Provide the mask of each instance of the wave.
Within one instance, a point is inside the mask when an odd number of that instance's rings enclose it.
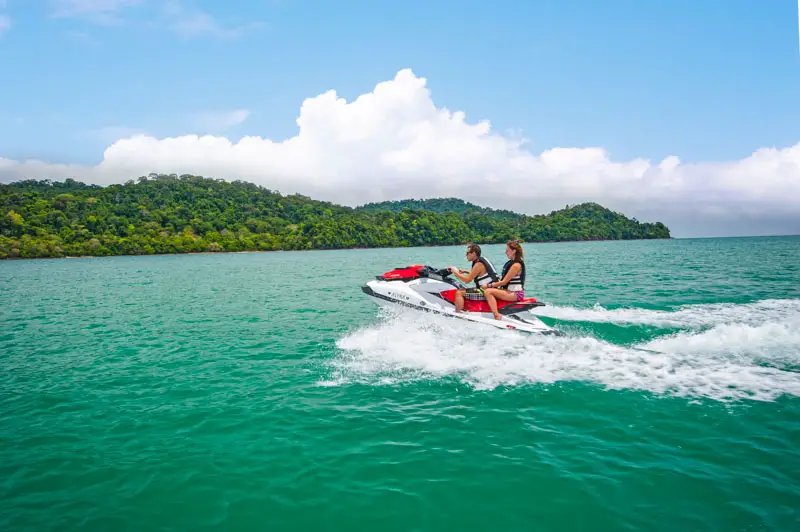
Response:
[[[785,395],[800,397],[800,300],[771,300],[742,305],[704,305],[686,306],[671,312],[636,309],[584,309],[561,307],[546,314],[553,317],[570,316],[586,321],[635,323],[688,329],[630,346],[622,346],[592,337],[548,337],[509,332],[401,309],[385,311],[379,323],[347,334],[336,343],[341,353],[334,362],[334,375],[323,384],[332,385],[355,381],[376,384],[454,377],[477,389],[490,389],[501,386],[572,381],[592,383],[610,389],[640,390],[655,393],[727,401],[750,400],[771,401]]]
[[[589,308],[583,308],[556,306],[549,306],[538,308],[536,314],[561,320],[624,324],[649,325],[664,327],[698,329],[726,323],[748,324],[755,325],[789,319],[800,315],[800,299],[771,299],[744,304],[723,303],[711,304],[685,305],[671,311],[652,310],[639,308],[628,308],[606,309],[599,305]]]

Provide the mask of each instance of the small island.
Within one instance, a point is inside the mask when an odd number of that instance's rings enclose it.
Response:
[[[368,204],[354,208],[312,199],[302,195],[285,195],[251,183],[195,176],[151,174],[119,185],[101,186],[74,181],[26,180],[0,186],[0,259],[286,250],[369,248],[464,244],[471,242],[494,244],[517,238],[525,242],[551,242],[601,240],[670,239],[669,229],[661,222],[643,223],[593,203],[574,205],[543,215],[528,216],[510,211],[485,208],[454,198],[392,201]]]

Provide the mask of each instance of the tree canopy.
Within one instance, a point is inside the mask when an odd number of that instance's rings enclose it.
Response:
[[[576,205],[544,215],[528,216],[510,211],[485,208],[454,198],[395,201],[369,204],[353,208],[298,195],[284,195],[251,183],[185,175],[150,175],[118,185],[103,186],[85,184],[68,178],[63,182],[27,180],[0,186],[0,258],[26,258],[154,254],[196,252],[357,248],[464,244],[470,242],[489,244],[516,238],[529,242],[670,238],[669,230],[661,223],[643,223],[590,202]]]

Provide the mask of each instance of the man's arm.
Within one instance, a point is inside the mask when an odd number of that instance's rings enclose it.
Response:
[[[454,267],[450,267],[453,274],[460,280],[465,283],[469,283],[481,274],[480,270],[484,266],[480,263],[476,263],[473,267],[469,274],[465,276],[460,273],[458,269]]]

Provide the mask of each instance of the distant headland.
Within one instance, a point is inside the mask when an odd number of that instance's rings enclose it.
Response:
[[[594,203],[574,205],[543,215],[529,216],[506,210],[487,209],[455,198],[391,201],[348,207],[299,195],[284,195],[251,183],[187,175],[149,175],[122,184],[103,187],[67,179],[63,182],[26,180],[0,186],[0,258],[31,258],[286,250],[376,248],[476,243],[493,244],[517,238],[525,242],[551,242],[603,240],[670,239],[670,231],[662,222],[642,223]]]

